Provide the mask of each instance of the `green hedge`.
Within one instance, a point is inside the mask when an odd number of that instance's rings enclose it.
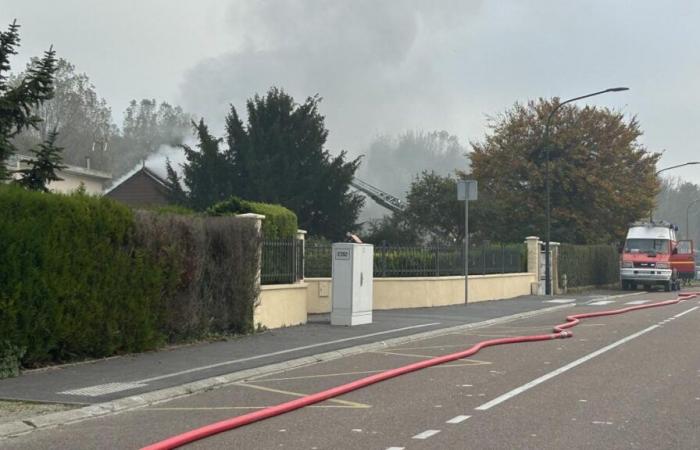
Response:
[[[295,238],[298,228],[298,223],[296,214],[290,210],[280,205],[255,202],[241,199],[237,197],[232,197],[229,199],[218,203],[207,210],[208,214],[217,216],[220,215],[252,213],[265,215],[262,226],[264,236],[268,239],[276,239]]]
[[[13,372],[13,360],[29,366],[152,349],[163,343],[205,336],[212,333],[236,333],[252,331],[253,306],[256,296],[257,259],[260,249],[259,237],[251,221],[232,218],[180,216],[165,213],[137,212],[108,199],[81,195],[64,195],[29,192],[13,186],[0,186],[0,375]]]
[[[613,245],[580,245],[562,244],[560,248],[558,273],[560,286],[562,284],[564,273],[567,277],[567,284],[569,288],[589,286],[599,286],[617,283],[619,279],[619,254],[617,248]]]
[[[152,310],[159,307],[161,289],[163,285],[162,272],[142,250],[135,247],[133,242],[134,218],[130,210],[109,200],[81,195],[66,196],[31,192],[4,185],[0,190],[0,256],[0,339],[25,350],[24,362],[29,365],[50,361],[62,361],[87,356],[104,356],[119,352],[137,351],[157,345],[162,340]]]

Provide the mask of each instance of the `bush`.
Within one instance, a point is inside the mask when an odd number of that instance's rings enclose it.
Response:
[[[140,211],[136,213],[137,233],[137,242],[157,259],[159,265],[163,270],[166,290],[159,314],[161,329],[170,342],[223,333],[246,333],[253,330],[253,306],[258,294],[257,287],[257,264],[260,248],[260,239],[251,222],[231,218],[182,216]]]
[[[263,236],[268,239],[279,239],[294,238],[298,229],[298,225],[297,216],[290,210],[280,205],[255,202],[241,199],[234,196],[227,200],[217,203],[207,210],[208,214],[216,216],[224,215],[252,213],[265,215],[262,225]]]
[[[0,372],[9,373],[18,357],[27,366],[151,349],[166,341],[172,342],[205,336],[212,333],[240,333],[253,331],[253,303],[257,297],[257,264],[260,248],[259,234],[250,220],[176,215],[141,211],[136,213],[110,199],[80,195],[64,195],[30,192],[11,186],[0,186],[0,345]]]
[[[25,349],[24,363],[30,365],[51,361],[61,361],[87,356],[104,356],[119,352],[137,351],[153,347],[162,340],[151,310],[160,306],[162,284],[161,271],[145,253],[133,245],[134,222],[131,210],[107,199],[77,195],[68,196],[31,192],[3,185],[0,190],[0,258],[2,265],[0,272],[0,340]]]
[[[619,254],[617,248],[613,245],[580,245],[562,244],[560,248],[558,273],[560,286],[563,281],[563,274],[567,275],[567,287],[601,286],[619,282]]]

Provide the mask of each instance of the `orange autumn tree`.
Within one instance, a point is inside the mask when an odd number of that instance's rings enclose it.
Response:
[[[545,144],[550,148],[551,172],[552,241],[585,244],[618,242],[623,239],[628,224],[649,214],[659,187],[654,168],[661,154],[648,151],[639,141],[642,132],[636,117],[626,118],[621,112],[589,106],[564,105],[556,114],[551,122],[547,144],[543,140],[547,116],[560,99],[549,100],[542,99],[525,105],[517,103],[503,114],[489,120],[489,129],[483,141],[472,143],[471,163],[472,177],[479,181],[480,201],[488,219],[487,228],[491,238],[501,241],[518,241],[529,235],[544,236],[546,191],[545,176]]]

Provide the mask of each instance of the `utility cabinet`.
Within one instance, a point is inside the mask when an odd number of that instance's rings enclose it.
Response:
[[[338,325],[351,326],[372,323],[373,291],[373,245],[369,244],[341,243],[334,243],[332,247],[332,298],[331,325]]]

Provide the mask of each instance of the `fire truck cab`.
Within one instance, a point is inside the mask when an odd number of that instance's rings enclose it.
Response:
[[[621,257],[620,279],[622,290],[636,289],[640,285],[649,290],[654,286],[662,286],[667,291],[680,289],[680,280],[694,273],[693,250],[693,241],[677,241],[677,235],[678,227],[665,222],[650,222],[648,223],[635,223],[629,229]]]

